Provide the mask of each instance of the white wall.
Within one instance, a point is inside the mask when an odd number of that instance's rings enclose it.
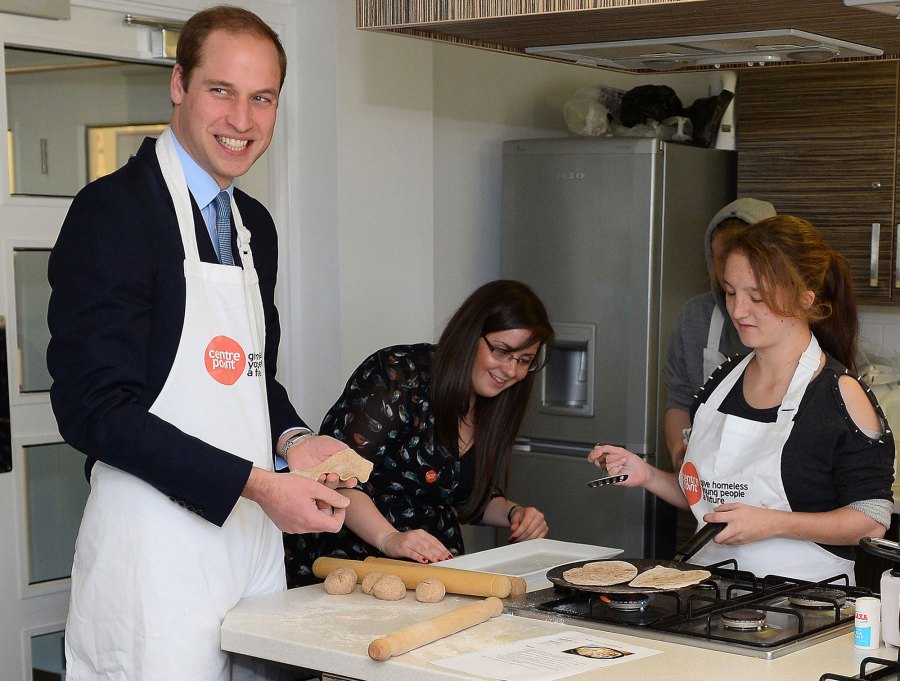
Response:
[[[317,319],[337,315],[341,337],[330,353],[340,355],[338,375],[321,375],[310,397],[310,386],[298,386],[313,411],[301,412],[315,422],[340,391],[347,376],[366,355],[386,344],[434,339],[458,304],[477,286],[500,275],[500,185],[502,140],[524,137],[567,135],[562,113],[566,101],[581,87],[602,84],[625,89],[649,83],[673,86],[686,107],[696,99],[720,92],[726,74],[719,71],[635,76],[356,29],[353,0],[338,0],[336,7],[337,225],[338,274],[330,273],[324,278],[340,287],[335,310],[319,306]],[[900,312],[881,310],[876,319],[867,312],[863,315],[864,331],[879,338],[900,338]]]
[[[371,352],[391,343],[433,340],[453,310],[477,286],[500,275],[500,153],[502,140],[523,137],[567,135],[562,115],[563,104],[581,87],[601,83],[624,89],[649,82],[672,85],[686,105],[721,88],[717,72],[640,77],[355,29],[355,4],[350,0],[338,0],[335,6],[336,55],[337,274],[314,264],[315,280],[340,287],[336,307],[317,305],[314,319],[303,319],[301,325],[324,323],[331,333],[336,319],[340,330],[324,360],[331,372],[333,355],[341,357],[338,375],[328,375],[297,371],[292,374],[304,417],[315,423],[338,395],[349,373]],[[301,43],[328,31],[308,24],[299,26]],[[304,338],[303,352],[319,360],[323,347],[310,345],[308,336],[290,335]],[[303,286],[314,285],[301,270]],[[305,88],[300,97],[316,96]],[[300,230],[305,234],[310,226],[302,222]],[[283,314],[296,314],[296,305]]]
[[[354,3],[339,3],[337,72],[338,126],[340,298],[342,385],[345,378],[365,356],[384,345],[429,339],[433,325],[434,185],[432,45],[421,41],[404,41],[380,34],[355,30]]]
[[[500,276],[500,223],[502,142],[509,139],[568,135],[562,113],[566,103],[582,87],[601,84],[626,90],[646,83],[667,84],[677,91],[685,106],[721,89],[719,73],[707,73],[645,77],[610,72],[501,53],[434,43],[434,80],[435,312],[437,333],[458,305],[477,285]]]

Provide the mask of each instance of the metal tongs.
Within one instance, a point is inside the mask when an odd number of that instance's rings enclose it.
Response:
[[[590,481],[587,484],[588,487],[597,487],[612,484],[626,480],[628,478],[628,474],[610,475],[606,467],[599,468],[602,472],[601,477]]]

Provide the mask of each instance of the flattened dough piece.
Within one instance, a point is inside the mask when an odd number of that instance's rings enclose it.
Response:
[[[337,473],[342,481],[353,477],[357,478],[360,483],[366,482],[373,468],[373,463],[362,457],[350,448],[337,452],[321,463],[307,469],[291,471],[297,474],[315,480],[324,473]]]
[[[357,583],[358,577],[356,573],[352,568],[345,567],[341,567],[334,570],[327,575],[324,584],[325,591],[329,594],[336,595],[340,595],[352,593],[355,589]]]
[[[676,589],[697,584],[707,579],[712,575],[709,571],[699,569],[683,570],[661,566],[657,566],[642,573],[630,582],[628,586],[639,588]]]
[[[637,576],[638,570],[636,566],[625,561],[596,561],[587,563],[580,567],[567,570],[563,572],[563,578],[571,584],[587,586],[608,586],[627,582]]]

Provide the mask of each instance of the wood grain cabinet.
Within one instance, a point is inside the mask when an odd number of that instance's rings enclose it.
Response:
[[[900,227],[900,192],[897,187],[898,155],[898,62],[882,62],[765,68],[740,72],[738,88],[738,194],[772,201],[779,213],[795,214],[812,222],[823,232],[831,245],[849,258],[860,303],[900,303],[900,260],[897,256],[897,244]]]

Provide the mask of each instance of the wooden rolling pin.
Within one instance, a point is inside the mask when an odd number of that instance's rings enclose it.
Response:
[[[509,595],[513,596],[525,594],[527,590],[527,584],[524,578],[504,575],[497,573],[480,573],[483,574],[489,574],[495,576],[506,576],[510,579],[511,585],[511,591]],[[409,561],[400,560],[383,557],[370,556],[365,559],[366,562],[385,563],[391,564],[410,565]],[[443,567],[441,566],[433,566],[436,567]]]
[[[486,621],[502,612],[502,603],[499,598],[489,597],[482,601],[463,606],[428,620],[414,624],[372,641],[368,648],[368,654],[371,659],[383,662],[393,656],[399,655],[475,625]]]
[[[342,567],[352,568],[360,581],[371,572],[379,572],[396,575],[402,580],[408,589],[415,589],[422,580],[429,578],[438,579],[443,582],[448,593],[486,597],[493,596],[504,598],[510,595],[513,586],[508,576],[409,563],[404,561],[388,562],[362,561],[325,557],[320,557],[314,561],[312,568],[313,574],[319,578],[324,578],[335,569]]]

